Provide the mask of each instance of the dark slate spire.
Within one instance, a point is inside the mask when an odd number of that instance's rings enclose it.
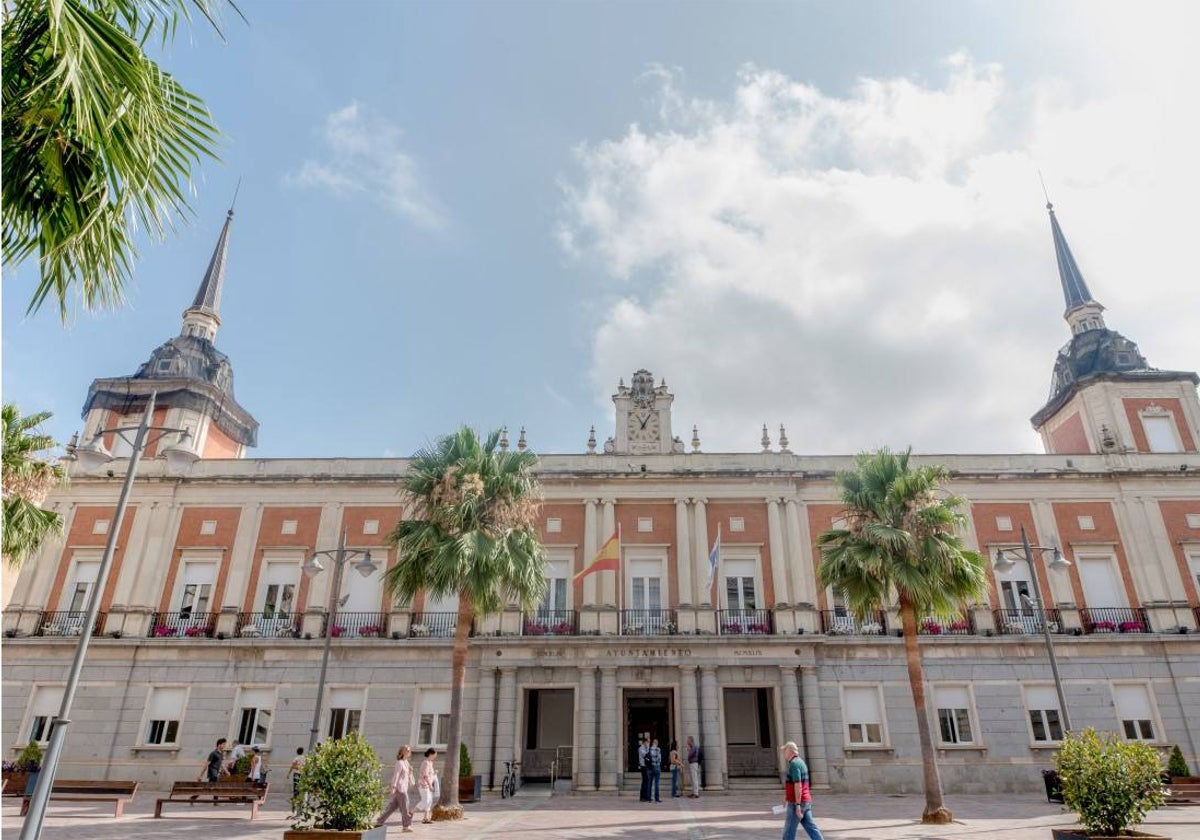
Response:
[[[1046,207],[1049,213],[1058,268],[1066,306],[1066,312],[1070,312],[1084,305],[1097,303],[1092,297],[1070,249],[1055,214],[1052,203],[1047,202]]]
[[[191,308],[203,310],[214,315],[219,315],[220,298],[225,271],[226,256],[230,229],[234,214],[232,207],[228,212],[211,259],[197,292]]]

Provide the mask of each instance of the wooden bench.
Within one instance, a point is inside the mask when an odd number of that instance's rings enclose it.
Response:
[[[54,781],[50,795],[50,800],[89,801],[112,801],[114,805],[114,817],[121,817],[125,804],[132,801],[139,784],[133,781],[104,781],[59,779]],[[20,816],[25,816],[29,810],[32,795],[23,795]]]
[[[1167,786],[1171,792],[1167,799],[1167,804],[1174,805],[1200,805],[1200,784],[1171,784]]]
[[[215,783],[197,782],[174,782],[168,796],[156,800],[154,817],[161,818],[163,805],[169,802],[175,802],[223,804],[249,804],[251,808],[251,819],[256,819],[259,807],[265,800],[268,789],[267,783],[261,786],[245,781],[223,781]]]

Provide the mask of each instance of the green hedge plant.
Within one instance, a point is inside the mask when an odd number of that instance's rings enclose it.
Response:
[[[1174,777],[1186,777],[1190,776],[1190,771],[1179,746],[1174,744],[1168,763],[1167,770],[1168,775]]]
[[[460,778],[469,778],[473,776],[473,769],[465,742],[460,742],[459,775]]]
[[[1112,732],[1097,733],[1092,727],[1077,733],[1068,733],[1055,757],[1055,768],[1059,774],[1065,805],[1078,816],[1079,821],[1088,832],[1102,836],[1115,836],[1140,823],[1148,811],[1163,804],[1165,797],[1161,779],[1163,765],[1158,752],[1146,743],[1124,741]]]
[[[299,775],[296,794],[291,801],[296,816],[293,829],[364,830],[372,828],[384,804],[385,792],[380,776],[382,765],[375,751],[361,734],[353,732],[338,740],[328,740],[318,745],[306,759]]]

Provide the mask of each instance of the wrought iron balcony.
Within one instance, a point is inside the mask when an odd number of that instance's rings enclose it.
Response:
[[[337,612],[336,620],[331,629],[327,617],[322,632],[331,634],[333,638],[380,638],[386,636],[388,618],[387,614],[378,612]]]
[[[993,611],[994,621],[997,635],[1004,635],[1041,634],[1043,630],[1042,622],[1039,616],[1025,610],[998,609]],[[1058,609],[1045,609],[1047,627],[1051,633],[1061,634],[1065,632]]]
[[[424,637],[451,637],[455,636],[458,612],[423,612],[413,613],[408,635],[415,638]]]
[[[772,635],[774,631],[772,610],[766,609],[728,609],[717,611],[717,626],[719,635]]]
[[[532,615],[526,617],[523,623],[522,636],[571,636],[578,635],[578,613],[573,610],[550,611],[540,610]]]
[[[827,610],[821,612],[822,632],[828,635],[845,636],[881,636],[886,634],[887,630],[886,618],[883,611],[878,611],[861,621],[843,610]]]
[[[211,638],[214,634],[217,612],[208,612],[179,611],[155,613],[152,619],[148,636],[152,638]]]
[[[86,611],[43,611],[34,636],[80,636],[86,617]],[[99,612],[92,630],[92,635],[99,635],[102,631],[106,614]]]
[[[1144,633],[1150,630],[1146,612],[1143,608],[1084,608],[1079,611],[1084,635],[1109,632],[1116,633]]]
[[[621,610],[620,615],[620,630],[622,635],[639,636],[674,635],[678,632],[677,616],[675,610],[661,609],[641,609],[639,610]]]
[[[928,635],[932,636],[947,635],[974,635],[976,631],[973,615],[965,614],[949,620],[927,617],[918,622],[918,635]]]
[[[235,635],[244,638],[297,638],[301,636],[299,618],[296,614],[280,611],[239,613]]]

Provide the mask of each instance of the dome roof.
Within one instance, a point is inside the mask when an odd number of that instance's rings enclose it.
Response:
[[[229,397],[233,397],[233,371],[227,356],[216,349],[208,338],[190,335],[181,335],[170,339],[153,351],[149,360],[140,367],[133,377],[137,379],[184,379],[199,380],[211,385]]]

